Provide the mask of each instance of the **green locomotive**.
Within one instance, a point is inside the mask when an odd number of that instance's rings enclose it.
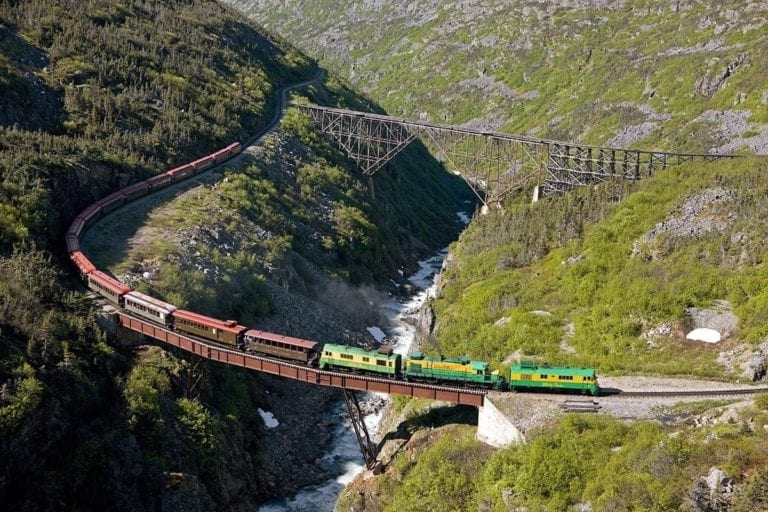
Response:
[[[600,392],[595,369],[591,368],[561,367],[543,365],[539,366],[532,361],[523,361],[518,364],[511,366],[508,373],[507,384],[509,390],[543,388],[569,390],[578,390],[584,393],[588,392],[594,396]]]
[[[440,356],[426,356],[420,352],[414,352],[409,355],[405,366],[404,373],[406,380],[451,381],[495,389],[502,389],[505,379],[496,371],[490,371],[489,363],[482,361],[472,361],[466,357],[458,358],[444,358]]]
[[[383,347],[375,351],[369,351],[356,347],[334,344],[325,344],[322,349],[322,353],[319,362],[319,367],[323,369],[342,368],[397,377],[401,376],[401,355],[393,353],[390,347]]]

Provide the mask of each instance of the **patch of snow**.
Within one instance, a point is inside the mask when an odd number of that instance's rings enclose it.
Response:
[[[375,338],[378,343],[380,343],[386,338],[386,334],[384,333],[382,329],[376,326],[371,326],[373,327],[368,327],[366,328],[369,333]]]
[[[265,424],[266,428],[274,428],[278,426],[279,422],[274,416],[271,412],[262,410],[260,407],[256,410],[261,417]]]
[[[719,332],[713,329],[705,328],[697,328],[690,332],[686,335],[686,339],[694,341],[700,341],[708,343],[717,343],[721,341],[721,336]]]

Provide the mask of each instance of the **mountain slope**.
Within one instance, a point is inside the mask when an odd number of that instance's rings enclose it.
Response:
[[[768,154],[768,93],[763,78],[768,72],[764,52],[768,30],[765,3],[735,0],[715,4],[692,0],[672,2],[657,0],[633,2],[623,0],[574,2],[539,0],[441,2],[430,0],[388,2],[354,2],[226,0],[230,4],[259,19],[350,79],[393,115],[451,123],[466,123],[480,128],[619,147],[667,148],[672,150],[729,152],[739,149]]]
[[[95,323],[101,306],[85,295],[64,257],[63,231],[81,208],[118,188],[252,134],[271,120],[277,88],[316,75],[316,64],[289,45],[212,1],[90,2],[32,0],[28,2],[5,2],[0,10],[0,252],[0,459],[0,502],[9,509],[252,510],[267,498],[288,493],[325,477],[315,464],[332,426],[306,414],[307,410],[323,410],[335,394],[211,366],[200,400],[187,397],[187,383],[201,375],[186,359],[157,347],[126,348],[131,340],[111,340]],[[349,163],[330,150],[308,163],[302,174],[306,197],[297,186],[270,197],[281,167],[297,173],[270,148],[252,175],[229,174],[224,196],[213,193],[204,204],[186,204],[178,222],[195,234],[213,235],[206,227],[208,209],[232,214],[221,226],[250,243],[233,257],[219,243],[204,254],[225,271],[209,276],[165,260],[166,292],[181,303],[210,307],[208,314],[226,313],[281,325],[289,335],[292,319],[306,313],[307,300],[283,309],[283,283],[299,286],[304,277],[301,257],[323,256],[318,275],[369,283],[394,274],[429,248],[443,246],[458,229],[454,213],[463,203],[465,191],[455,177],[441,183],[442,201],[438,205],[410,181],[441,170],[423,151],[410,154],[419,169],[394,165],[406,174],[383,210],[377,211]],[[303,243],[313,222],[312,192],[325,188],[339,212],[327,234],[328,246],[293,247],[290,234]],[[269,436],[258,407],[269,408],[286,421]],[[415,203],[434,210],[421,219],[410,219],[397,208],[412,208]],[[264,215],[236,225],[245,210]],[[341,86],[339,97],[365,104]],[[327,336],[347,325],[329,320]],[[140,216],[120,229],[137,229],[143,220]],[[287,220],[293,209],[303,217],[294,225]],[[134,272],[132,283],[141,288],[142,273]],[[451,220],[434,226],[434,214]],[[394,219],[412,232],[405,237]],[[387,244],[379,255],[375,243]],[[211,294],[196,294],[201,285]]]

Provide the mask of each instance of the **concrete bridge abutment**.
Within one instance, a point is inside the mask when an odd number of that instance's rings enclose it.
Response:
[[[506,416],[499,410],[493,402],[490,396],[486,395],[483,406],[479,407],[477,434],[476,436],[479,441],[494,447],[501,448],[513,445],[525,444],[525,438],[519,428]]]

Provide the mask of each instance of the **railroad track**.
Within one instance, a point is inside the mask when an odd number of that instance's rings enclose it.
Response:
[[[654,398],[677,397],[694,397],[698,396],[706,398],[721,396],[749,396],[762,393],[768,393],[768,387],[761,386],[752,388],[724,389],[681,390],[667,391],[633,391],[611,390],[604,391],[603,397],[634,398]]]

